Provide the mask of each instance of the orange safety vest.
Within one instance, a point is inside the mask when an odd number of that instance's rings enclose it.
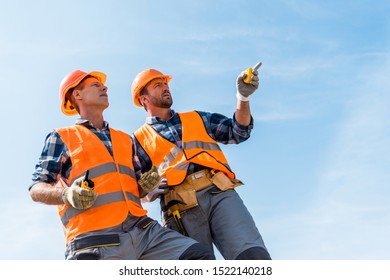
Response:
[[[72,164],[72,168],[67,182],[64,182],[61,178],[60,183],[65,187],[69,186],[77,179],[84,176],[87,170],[89,170],[89,177],[94,183],[94,190],[99,194],[94,204],[91,208],[83,210],[79,210],[67,205],[59,205],[58,208],[59,215],[65,228],[65,238],[67,244],[78,235],[88,232],[112,227],[118,225],[124,221],[130,212],[133,216],[143,216],[148,212],[140,205],[139,193],[132,161],[132,144],[129,135],[114,129],[110,128],[113,153],[113,158],[104,144],[96,135],[83,125],[75,125],[69,127],[56,129],[69,151]]]
[[[218,170],[223,172],[233,180],[236,175],[231,171],[227,161],[217,142],[208,135],[201,117],[196,111],[184,113],[178,114],[182,124],[182,148],[177,147],[175,144],[167,140],[160,135],[149,125],[145,124],[138,129],[134,134],[138,141],[150,158],[153,165],[159,166],[159,172],[162,177],[166,177],[168,186],[173,186],[181,184],[185,179],[187,175],[187,171],[190,163],[201,165],[207,168]]]

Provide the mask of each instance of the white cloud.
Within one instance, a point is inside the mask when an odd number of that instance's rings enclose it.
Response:
[[[308,118],[309,115],[301,112],[295,112],[277,111],[269,110],[272,112],[264,113],[257,113],[255,118],[255,122],[265,122],[282,121],[286,121],[299,120]]]

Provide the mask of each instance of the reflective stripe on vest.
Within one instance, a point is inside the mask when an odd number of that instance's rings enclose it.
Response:
[[[106,204],[117,202],[124,201],[124,196],[122,192],[112,192],[114,193],[102,194],[104,195],[99,195],[94,204],[91,208],[87,209],[89,210]],[[62,215],[61,220],[64,226],[68,225],[69,220],[79,214],[85,211],[86,210],[79,210],[72,207],[68,207],[65,212],[63,216]],[[139,204],[140,204],[140,200],[137,196],[136,198],[132,193],[126,193],[127,199],[135,202]]]
[[[132,146],[130,137],[124,133],[110,128],[110,133],[114,157],[112,157],[103,143],[96,135],[83,125],[76,125],[70,127],[58,129],[57,131],[68,149],[72,163],[72,168],[67,182],[59,180],[65,187],[70,186],[75,180],[84,176],[87,170],[89,170],[89,177],[95,184],[94,190],[98,193],[98,197],[93,206],[84,210],[78,210],[68,205],[58,205],[59,214],[65,228],[66,241],[67,243],[77,236],[83,233],[113,227],[123,222],[130,213],[135,216],[142,216],[146,214],[140,203],[138,188],[132,162]]]
[[[93,168],[89,169],[89,179],[93,180],[92,179],[106,173],[114,172],[118,171],[117,170],[115,163],[112,162],[101,165],[102,166],[97,166]],[[125,174],[128,175],[134,179],[135,179],[135,172],[127,166],[122,165],[118,165],[118,170],[121,174]],[[70,182],[69,186],[70,185],[76,180],[79,178],[84,177],[86,172],[84,172],[77,178],[73,178]]]
[[[134,133],[137,139],[154,164],[158,166],[160,175],[166,177],[168,185],[173,186],[182,183],[187,175],[187,171],[190,163],[195,163],[203,166],[222,171],[227,174],[230,178],[235,178],[235,174],[231,171],[226,159],[217,142],[208,135],[201,117],[197,112],[191,112],[179,114],[182,124],[182,149],[178,147],[158,134],[150,125],[145,124]]]

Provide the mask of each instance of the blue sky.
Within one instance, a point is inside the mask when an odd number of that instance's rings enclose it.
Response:
[[[2,178],[0,213],[0,259],[63,259],[64,238],[55,207],[32,202],[27,190],[46,135],[54,128],[73,124],[75,119],[61,114],[58,95],[59,84],[64,75],[75,69],[106,72],[110,105],[104,116],[111,126],[131,133],[145,121],[146,113],[131,103],[130,86],[135,74],[147,68],[155,68],[173,76],[170,86],[176,111],[198,110],[218,112],[231,117],[235,108],[235,78],[241,71],[259,61],[263,62],[260,72],[261,87],[250,100],[255,126],[250,139],[242,144],[222,147],[238,177],[246,185],[237,189],[253,216],[273,258],[283,260],[362,259],[390,259],[390,191],[389,187],[390,177],[390,91],[390,3],[386,1],[286,1],[241,0],[221,1],[104,1],[100,0],[88,1],[0,1],[0,65],[3,133],[0,139],[3,160],[0,166]],[[157,204],[145,205],[153,218],[159,219]]]

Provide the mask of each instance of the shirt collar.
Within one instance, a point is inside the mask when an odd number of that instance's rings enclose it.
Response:
[[[156,116],[148,116],[146,119],[146,123],[149,124],[155,124],[159,123],[164,122],[160,117]],[[175,116],[176,112],[172,109],[171,110],[171,116],[170,120],[171,119]]]
[[[88,120],[84,119],[80,117],[78,118],[77,118],[75,123],[77,124],[81,124],[86,126],[90,126],[95,128],[95,126]],[[108,122],[104,121],[104,124],[103,129],[109,129],[109,126]]]

